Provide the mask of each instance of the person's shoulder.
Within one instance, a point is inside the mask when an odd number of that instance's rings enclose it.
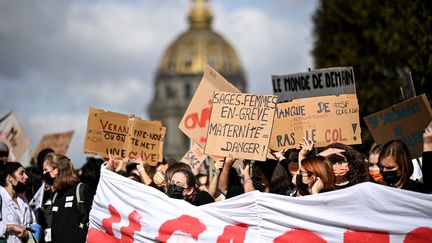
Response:
[[[215,201],[214,199],[208,192],[204,191],[199,191],[197,194],[197,195],[195,199],[200,202],[200,206],[201,205],[213,202]]]
[[[409,180],[403,188],[404,189],[417,192],[424,193],[431,193],[426,186],[422,183],[418,181],[410,180]]]

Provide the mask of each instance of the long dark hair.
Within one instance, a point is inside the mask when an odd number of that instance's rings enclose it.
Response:
[[[338,143],[333,143],[325,148],[324,150],[329,148],[333,148],[342,149],[346,151],[341,153],[347,160],[349,169],[348,178],[351,185],[354,185],[359,183],[364,182],[370,181],[369,170],[369,166],[366,159],[366,156],[362,154],[355,149],[350,146],[344,144]]]
[[[291,173],[288,170],[288,162],[287,160],[283,160],[279,162],[278,162],[273,172],[270,183],[270,192],[276,194],[287,195],[288,192],[292,189],[293,189]]]
[[[399,186],[403,186],[409,181],[414,169],[412,162],[411,156],[408,148],[405,143],[400,140],[391,140],[384,145],[378,159],[380,165],[381,167],[381,161],[385,158],[390,156],[394,158],[395,162],[399,165],[399,169],[401,173],[401,177],[399,181],[395,185]]]

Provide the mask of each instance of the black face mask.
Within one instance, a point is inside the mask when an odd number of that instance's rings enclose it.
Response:
[[[23,193],[27,188],[27,184],[21,183],[23,182],[18,181],[18,183],[17,184],[12,186],[15,192],[19,194]]]
[[[54,182],[55,178],[51,177],[50,173],[49,172],[45,172],[42,176],[42,180],[43,178],[47,184],[51,186],[55,183]]]
[[[307,195],[311,195],[310,194],[308,190],[308,184],[303,183],[302,176],[303,175],[298,173],[296,177],[296,184],[299,194],[303,196]]]
[[[398,182],[400,180],[401,176],[398,176],[397,173],[398,171],[396,170],[391,171],[381,172],[382,176],[383,176],[383,180],[385,181],[387,185],[392,186]]]
[[[185,188],[182,187],[174,184],[169,184],[167,192],[167,195],[172,198],[181,199],[183,199],[183,192]]]
[[[252,182],[255,189],[261,191],[259,192],[264,192],[265,188],[265,187],[261,181],[260,179],[257,179],[253,177],[251,178],[252,180]]]

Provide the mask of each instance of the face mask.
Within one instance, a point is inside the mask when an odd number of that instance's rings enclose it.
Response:
[[[158,171],[157,171],[153,177],[153,180],[156,185],[161,185],[163,183],[164,179],[164,175],[162,175],[162,173]]]
[[[348,173],[349,169],[348,164],[346,163],[342,163],[344,164],[334,164],[333,167],[333,171],[336,177],[340,177],[346,175]]]
[[[392,170],[394,171],[383,171],[382,174],[384,180],[389,186],[393,186],[395,184],[400,180],[401,176],[398,176],[397,173],[399,171],[395,170]]]
[[[255,189],[261,191],[259,192],[264,192],[265,188],[265,187],[261,182],[261,181],[254,178],[251,178],[252,180],[253,185]]]
[[[374,167],[369,169],[369,174],[375,182],[381,182],[383,181],[383,177],[381,173],[379,168],[378,167]]]
[[[302,176],[303,175],[298,173],[296,177],[296,184],[299,194],[303,196],[305,195],[309,195],[310,194],[308,190],[308,184],[303,183]]]
[[[51,186],[55,183],[54,182],[55,178],[51,177],[50,173],[49,172],[45,172],[42,176],[42,180],[43,178],[47,184]]]
[[[17,184],[12,186],[15,192],[19,194],[23,193],[27,188],[27,184],[21,183],[23,182],[18,181]]]
[[[183,199],[183,191],[186,189],[182,187],[174,184],[169,184],[167,194],[169,197],[179,199]]]

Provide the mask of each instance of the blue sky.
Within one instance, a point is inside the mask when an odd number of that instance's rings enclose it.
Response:
[[[189,0],[168,1],[152,0],[117,1],[101,0],[86,1],[46,0],[37,1],[29,0],[0,0],[0,94],[2,98],[0,109],[1,116],[11,110],[15,112],[34,148],[44,134],[72,130],[76,131],[68,154],[78,168],[86,160],[82,151],[87,119],[87,111],[90,106],[123,113],[135,114],[148,119],[146,108],[153,96],[153,86],[156,69],[166,47],[189,27],[186,18],[189,8]],[[270,75],[275,74],[286,74],[305,71],[314,65],[310,53],[313,43],[311,18],[317,6],[316,0],[275,0],[271,1],[253,0],[215,0],[211,2],[214,17],[213,29],[224,36],[238,52],[248,81],[249,93],[272,94]]]

